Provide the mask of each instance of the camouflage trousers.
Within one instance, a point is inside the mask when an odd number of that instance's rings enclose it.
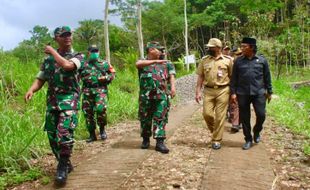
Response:
[[[108,107],[107,90],[105,89],[98,89],[95,88],[87,90],[83,90],[83,95],[82,108],[85,118],[86,122],[86,126],[89,132],[94,131],[96,128],[96,120],[99,127],[104,129],[104,128],[107,124],[107,105]],[[95,117],[96,114],[96,119]]]
[[[153,133],[153,138],[166,138],[166,133],[165,129],[167,122],[168,103],[167,99],[144,99],[140,98],[139,103],[139,115],[141,130],[141,137],[151,137]]]
[[[56,110],[46,111],[45,126],[45,130],[47,134],[51,148],[56,158],[59,159],[61,155],[62,156],[66,156],[70,157],[72,150],[74,142],[74,131],[78,123],[77,110],[66,110],[58,111]]]

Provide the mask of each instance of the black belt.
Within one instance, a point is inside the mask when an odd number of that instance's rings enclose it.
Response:
[[[207,88],[211,88],[215,89],[222,88],[229,86],[230,85],[222,85],[208,86],[206,85],[203,87]]]

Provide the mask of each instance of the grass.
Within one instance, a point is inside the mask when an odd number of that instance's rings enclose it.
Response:
[[[13,185],[21,183],[25,181],[32,180],[39,178],[46,178],[42,172],[31,164],[31,160],[41,157],[47,153],[51,152],[46,134],[43,129],[46,102],[46,84],[41,90],[36,93],[30,102],[26,104],[22,98],[31,85],[39,69],[40,65],[34,62],[20,63],[18,59],[0,51],[0,144],[0,190]],[[108,123],[113,124],[128,119],[136,119],[138,106],[138,79],[136,72],[128,70],[117,71],[117,78],[109,85],[109,94]],[[85,121],[81,111],[79,111],[79,125],[76,130],[75,136],[77,140],[85,139],[88,135],[85,125]]]
[[[308,142],[306,139],[304,145],[303,150],[305,154],[310,155],[310,146],[309,142],[310,134],[310,114],[310,86],[305,86],[295,90],[291,87],[290,83],[293,82],[308,80],[310,79],[310,70],[301,70],[295,69],[295,72],[290,75],[286,75],[278,80],[274,80],[273,83],[274,92],[277,97],[273,99],[267,107],[269,114],[275,118],[276,122],[292,130],[293,132],[305,135],[308,139]]]

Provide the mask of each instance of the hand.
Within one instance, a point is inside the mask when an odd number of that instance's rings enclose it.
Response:
[[[196,102],[199,104],[200,104],[200,102],[202,99],[201,94],[199,93],[197,93],[195,97]]]
[[[270,102],[272,98],[272,94],[266,93],[265,96],[268,103],[270,103]]]
[[[101,82],[104,82],[106,80],[106,76],[102,76],[97,79]]]
[[[237,98],[236,94],[232,94],[230,99],[231,103],[236,104],[237,102]]]
[[[25,102],[29,102],[27,101],[31,100],[32,96],[33,96],[33,92],[32,91],[29,91],[25,94],[24,98]]]
[[[175,87],[171,87],[170,94],[171,98],[174,98],[176,94],[176,90]]]
[[[166,64],[167,62],[167,60],[157,60],[156,63],[159,64]]]
[[[46,49],[43,51],[47,54],[51,54],[56,51],[55,50],[53,47],[52,47],[48,45],[44,48]]]

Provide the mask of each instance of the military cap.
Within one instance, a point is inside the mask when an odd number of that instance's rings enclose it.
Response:
[[[219,39],[215,38],[211,38],[208,43],[207,45],[206,43],[206,47],[220,47],[221,48],[222,47],[222,43]]]
[[[99,47],[98,49],[97,45],[91,45],[90,47],[89,45],[88,51],[91,52],[98,52],[99,51]]]
[[[54,34],[55,38],[56,36],[60,36],[66,33],[68,33],[72,34],[71,28],[68,26],[60,26],[62,27],[58,27],[54,30]]]
[[[248,37],[244,37],[241,43],[243,43],[252,45],[256,45],[256,39],[254,38]]]
[[[240,48],[234,47],[232,50],[232,52],[236,55],[240,55],[242,52]]]
[[[146,46],[146,50],[148,50],[150,48],[155,48],[159,50],[163,50],[164,48],[165,47],[161,46],[159,42],[153,41],[152,42],[148,42]]]

